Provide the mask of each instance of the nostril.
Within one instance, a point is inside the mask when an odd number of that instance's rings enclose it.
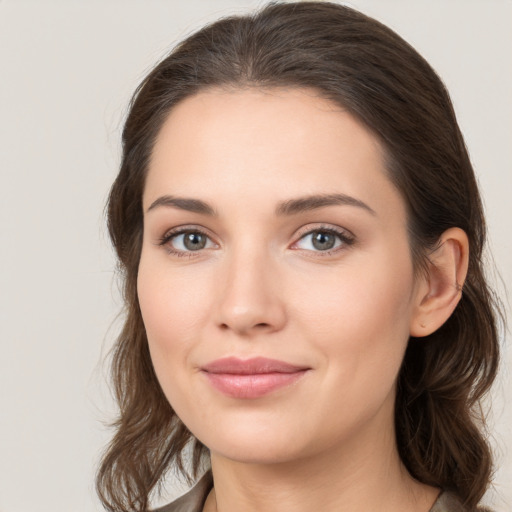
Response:
[[[246,326],[248,325],[242,326],[231,325],[228,323],[219,323],[219,327],[222,331],[233,330],[242,332],[253,330],[265,330],[270,328],[271,324],[263,322],[255,324],[251,326]]]

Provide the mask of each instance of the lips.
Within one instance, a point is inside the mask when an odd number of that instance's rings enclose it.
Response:
[[[259,357],[246,360],[230,357],[213,361],[201,367],[201,371],[215,389],[228,396],[235,398],[253,399],[262,397],[279,389],[293,384],[302,377],[310,368],[290,364],[282,361]]]

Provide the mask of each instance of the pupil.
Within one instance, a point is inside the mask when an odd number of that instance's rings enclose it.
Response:
[[[329,233],[323,232],[317,232],[313,235],[312,242],[314,247],[319,250],[327,250],[332,249],[335,243],[335,239],[333,235]]]
[[[205,247],[206,243],[206,237],[199,233],[187,233],[184,237],[184,244],[187,249],[192,251],[199,250]]]

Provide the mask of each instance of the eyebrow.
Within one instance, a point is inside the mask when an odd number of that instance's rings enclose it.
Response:
[[[288,200],[279,204],[276,209],[276,215],[281,216],[290,216],[329,206],[355,206],[366,210],[373,215],[377,213],[369,206],[361,200],[345,194],[335,193],[337,194],[322,194],[306,196]],[[148,208],[147,212],[155,209],[159,207],[171,207],[195,213],[211,216],[218,216],[218,214],[212,206],[206,202],[198,199],[174,197],[169,195],[164,195],[155,200]]]
[[[181,198],[168,195],[164,195],[155,200],[148,208],[147,212],[151,211],[158,207],[171,207],[195,213],[212,216],[217,216],[217,213],[214,208],[207,203],[201,200],[189,198]]]
[[[358,207],[366,210],[373,215],[377,213],[369,206],[361,200],[345,194],[335,193],[337,194],[324,194],[307,196],[289,200],[282,203],[277,207],[276,212],[277,215],[293,215],[333,205],[352,206]]]

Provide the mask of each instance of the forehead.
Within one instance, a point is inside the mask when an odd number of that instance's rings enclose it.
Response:
[[[149,167],[144,199],[146,208],[160,194],[174,194],[196,197],[200,195],[211,202],[243,197],[248,200],[286,200],[287,196],[308,193],[341,193],[364,197],[364,201],[385,200],[381,196],[384,188],[396,191],[387,177],[384,167],[383,151],[376,137],[360,122],[340,106],[322,97],[314,90],[294,89],[274,89],[266,90],[252,88],[237,90],[212,89],[187,98],[173,108],[157,137]]]

